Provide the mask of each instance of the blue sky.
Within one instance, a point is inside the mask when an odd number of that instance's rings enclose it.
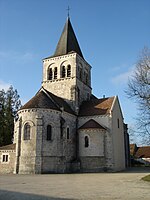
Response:
[[[124,91],[127,87],[127,83],[128,77],[134,73],[134,67],[140,53],[144,46],[150,47],[150,0],[54,0],[0,0],[0,89],[7,88],[11,84],[16,88],[23,102],[24,103],[34,96],[41,86],[42,76],[42,59],[53,54],[67,17],[67,7],[70,6],[70,18],[85,59],[92,65],[92,81],[93,93],[100,98],[104,95],[109,96],[119,95],[119,97],[126,123],[130,124],[134,123],[134,119],[136,115],[136,105],[126,97]]]

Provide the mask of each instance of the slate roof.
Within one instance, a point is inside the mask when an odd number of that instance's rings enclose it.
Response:
[[[61,35],[58,43],[54,54],[53,56],[57,56],[64,55],[70,53],[75,52],[83,58],[83,54],[82,53],[79,45],[75,34],[70,21],[70,18],[68,17],[64,27],[63,31]]]
[[[115,97],[108,97],[110,98],[94,99],[93,99],[89,101],[84,101],[80,107],[79,114],[79,116],[89,116],[100,115],[104,115],[109,114]]]
[[[80,129],[98,129],[107,130],[105,128],[95,121],[95,120],[92,119],[88,121],[79,128]]]
[[[70,107],[63,99],[42,88],[42,90],[41,90],[30,100],[23,106],[22,106],[20,110],[25,109],[37,108],[50,109],[56,110],[60,111],[63,106],[64,110],[65,111],[69,113],[74,114],[73,110]]]
[[[141,147],[138,147],[137,152],[136,150],[135,157],[138,158],[150,158],[150,146],[145,146]]]
[[[7,145],[0,147],[0,150],[15,150],[16,148],[16,144],[9,144],[11,145]]]

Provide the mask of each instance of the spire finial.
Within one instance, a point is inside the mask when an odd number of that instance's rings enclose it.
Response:
[[[68,19],[70,16],[69,14],[71,13],[69,13],[70,11],[70,7],[68,5],[67,12]]]

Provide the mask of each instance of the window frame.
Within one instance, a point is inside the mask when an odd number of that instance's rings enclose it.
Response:
[[[70,138],[70,129],[71,128],[67,127],[66,132],[66,137],[68,141]]]
[[[69,65],[71,64],[67,65],[67,77],[71,77],[71,65]]]
[[[52,68],[49,68],[48,73],[48,80],[53,80],[53,72]]]
[[[31,140],[31,125],[27,122],[24,126],[24,136],[23,140],[27,141],[30,140]]]
[[[10,159],[9,161],[10,157],[9,159],[10,155],[7,153],[2,153],[1,158],[1,163],[5,164],[9,163]]]
[[[86,135],[84,138],[84,147],[87,148],[89,147],[89,136]]]
[[[61,78],[65,78],[66,76],[66,69],[64,65],[63,64],[61,74]]]
[[[47,126],[46,135],[46,140],[48,141],[52,141],[52,127],[49,123]],[[49,130],[49,128],[50,128],[50,129]]]

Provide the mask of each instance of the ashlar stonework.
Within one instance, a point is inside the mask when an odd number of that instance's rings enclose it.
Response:
[[[0,147],[0,156],[1,160],[0,167],[0,172],[5,173],[25,174],[58,173],[85,172],[117,171],[124,170],[128,165],[128,139],[127,126],[124,125],[123,117],[118,98],[117,96],[99,99],[92,94],[91,81],[91,67],[84,58],[74,32],[69,18],[68,17],[54,55],[43,59],[43,79],[41,87],[35,96],[24,105],[18,112],[18,119],[15,123],[14,132],[14,144],[8,146]]]

